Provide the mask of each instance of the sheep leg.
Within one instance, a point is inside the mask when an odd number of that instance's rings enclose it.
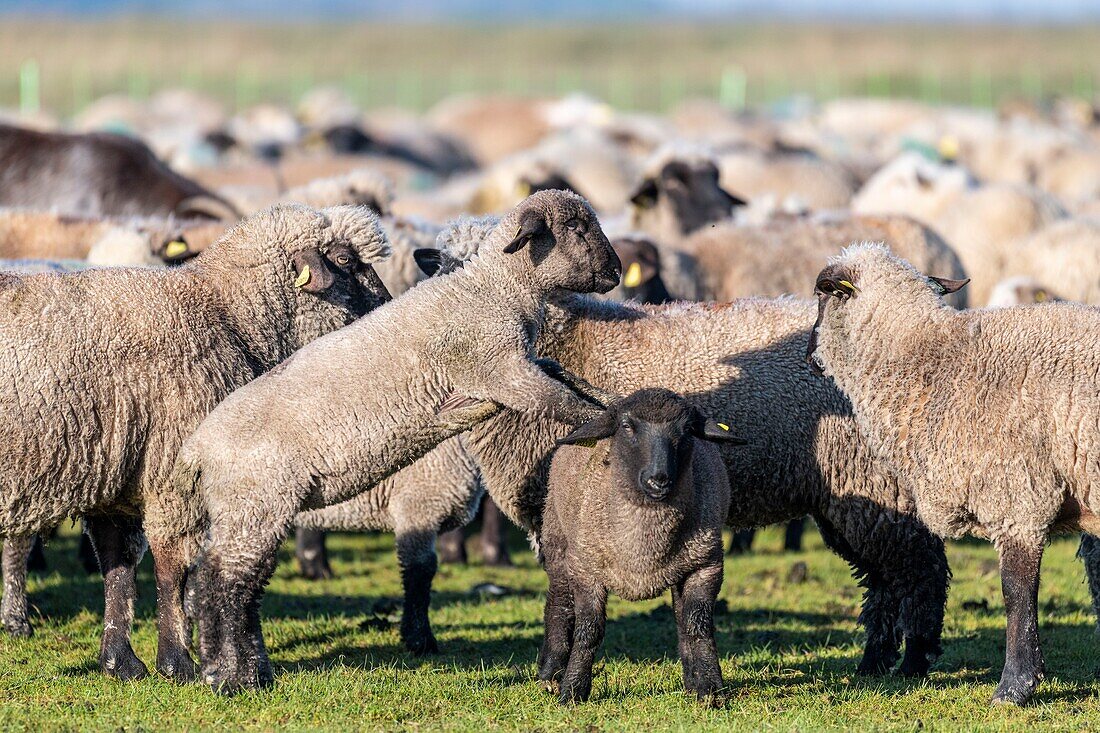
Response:
[[[992,703],[1023,704],[1031,697],[1044,672],[1044,666],[1038,634],[1038,608],[1039,573],[1043,548],[1043,542],[1022,542],[1014,540],[1003,540],[998,543],[1000,557],[1002,588],[1007,614],[1006,659],[1000,682],[992,698]]]
[[[580,581],[575,576],[570,583],[573,598],[574,624],[571,652],[560,685],[559,702],[565,705],[589,700],[592,684],[592,670],[596,652],[603,641],[606,619],[606,604],[607,592],[605,588]]]
[[[459,527],[453,530],[440,534],[437,541],[438,553],[438,558],[441,563],[467,565],[468,559],[465,546],[466,534],[466,527]]]
[[[804,531],[805,527],[805,517],[801,517],[789,521],[785,527],[784,546],[784,551],[796,552],[801,551]]]
[[[417,655],[438,653],[439,649],[431,628],[429,617],[431,588],[437,569],[437,561],[434,547],[435,531],[411,531],[402,529],[396,532],[396,550],[401,572],[404,595],[404,603],[400,632],[403,643],[410,652]]]
[[[78,552],[78,557],[86,573],[90,575],[99,575],[101,572],[98,559],[90,538],[87,534],[82,533],[80,537]]]
[[[678,650],[682,665],[685,690],[696,695],[700,701],[713,705],[721,704],[720,693],[723,682],[715,638],[714,607],[723,580],[723,567],[720,556],[715,564],[698,570],[672,589],[672,596],[678,631]]]
[[[329,563],[325,541],[326,536],[325,531],[300,528],[296,532],[296,544],[295,553],[301,574],[307,579],[312,580],[330,579],[334,576]]]
[[[553,516],[548,516],[543,535],[544,560],[549,583],[544,610],[544,640],[538,656],[538,678],[546,690],[556,694],[560,693],[559,681],[571,655],[575,623],[574,602],[562,539],[556,536],[556,524]]]
[[[1097,628],[1100,630],[1100,539],[1087,533],[1082,533],[1077,555],[1082,559],[1085,569]]]
[[[8,537],[3,542],[2,559],[3,595],[0,599],[0,621],[7,632],[14,637],[30,637],[33,632],[28,620],[26,586],[28,559],[34,539],[34,535]]]
[[[140,519],[134,517],[118,516],[109,517],[98,516],[85,518],[85,526],[99,560],[104,580],[104,629],[99,660],[101,672],[124,681],[141,679],[148,675],[148,670],[131,648],[130,638],[133,620],[133,603],[137,593],[135,577],[137,566],[145,550],[145,542]]]
[[[27,562],[28,570],[32,572],[43,572],[47,570],[47,563],[43,547],[43,541],[41,535],[35,535]]]
[[[489,566],[502,567],[513,566],[507,546],[507,521],[500,509],[489,496],[485,495],[482,504],[482,525],[480,541],[484,564]]]
[[[157,593],[157,609],[158,643],[156,670],[167,678],[183,683],[192,681],[196,677],[197,668],[189,653],[191,632],[183,607],[187,573],[187,564],[184,544],[180,539],[168,540],[150,537],[150,545],[153,556]]]
[[[755,535],[756,530],[752,528],[734,531],[732,535],[728,551],[728,555],[738,555],[747,553],[751,548]]]

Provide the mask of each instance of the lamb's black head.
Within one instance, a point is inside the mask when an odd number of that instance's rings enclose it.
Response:
[[[659,252],[655,243],[645,237],[637,236],[619,237],[611,242],[622,265],[622,279],[619,286],[608,294],[609,299],[624,301],[631,300],[645,304],[660,304],[673,300],[662,279]]]
[[[727,425],[704,417],[682,397],[668,390],[657,388],[638,390],[610,406],[597,417],[576,428],[558,443],[576,445],[593,445],[598,440],[611,439],[608,461],[615,484],[629,487],[631,497],[641,502],[661,502],[670,500],[679,489],[690,486],[690,481],[684,481],[693,451],[695,438],[724,442],[741,443]]]
[[[504,248],[504,253],[513,257],[530,257],[539,278],[550,288],[585,293],[606,293],[617,285],[621,274],[621,264],[602,229],[594,210],[582,197],[568,191],[548,190],[533,194],[520,203],[500,226],[516,226],[512,239]]]
[[[712,162],[675,159],[666,163],[657,174],[644,179],[631,196],[631,202],[640,209],[649,209],[661,206],[666,206],[679,226],[681,234],[688,234],[708,224],[728,218],[734,207],[744,205],[744,200],[727,192],[720,186],[718,167]]]

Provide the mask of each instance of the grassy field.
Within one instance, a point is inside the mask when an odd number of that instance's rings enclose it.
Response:
[[[77,572],[74,535],[65,534],[48,548],[54,571],[32,581],[32,603],[44,614],[31,641],[0,638],[0,729],[192,730],[225,727],[252,729],[557,730],[963,729],[1078,730],[1100,727],[1100,684],[1094,681],[1096,642],[1081,565],[1074,560],[1076,540],[1058,539],[1046,553],[1040,609],[1048,673],[1034,704],[1022,710],[987,706],[1002,661],[1004,619],[994,552],[985,544],[953,544],[948,551],[955,576],[947,616],[944,654],[927,681],[854,676],[862,636],[855,623],[860,595],[845,567],[811,531],[805,553],[779,554],[780,535],[772,529],[758,539],[758,553],[727,562],[718,644],[731,697],[725,710],[703,710],[682,694],[675,650],[675,628],[667,598],[637,605],[614,600],[591,703],[563,710],[533,682],[545,578],[528,552],[517,552],[517,569],[444,568],[437,579],[432,618],[443,653],[421,660],[402,652],[396,627],[388,622],[401,591],[390,536],[337,536],[332,543],[337,580],[320,584],[298,580],[285,554],[265,602],[265,631],[277,672],[276,688],[225,701],[198,685],[180,688],[157,678],[124,685],[102,677],[96,667],[101,600],[99,582]],[[155,637],[150,570],[145,560],[134,647],[146,662],[154,659]],[[470,595],[472,587],[487,580],[509,587],[514,593],[492,601]],[[795,562],[806,562],[809,574],[803,583],[789,580]]]
[[[550,94],[585,91],[620,107],[660,111],[690,97],[720,98],[731,105],[768,103],[799,93],[825,99],[842,95],[898,96],[981,105],[1019,96],[1037,98],[1057,92],[1091,96],[1100,89],[1100,26],[1027,27],[1023,26],[747,23],[645,23],[645,17],[624,18],[622,23],[511,25],[399,25],[365,22],[299,24],[161,20],[143,18],[76,19],[15,17],[0,19],[0,107],[19,103],[21,74],[32,61],[41,105],[66,115],[105,93],[120,92],[142,97],[163,87],[183,86],[207,91],[238,107],[265,101],[293,102],[316,84],[339,84],[365,107],[396,105],[421,110],[452,94],[467,92]]]

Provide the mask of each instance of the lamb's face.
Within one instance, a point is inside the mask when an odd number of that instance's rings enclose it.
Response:
[[[611,242],[621,263],[623,275],[620,284],[604,296],[609,300],[622,301],[630,300],[645,304],[659,304],[668,302],[672,299],[661,277],[659,252],[655,244],[648,239],[640,237],[621,237]]]
[[[602,229],[593,209],[579,196],[560,191],[546,191],[531,196],[517,207],[519,227],[514,239],[503,250],[510,256],[530,257],[537,277],[547,289],[589,293],[606,293],[617,285],[621,274],[621,263]]]
[[[657,227],[662,231],[672,231],[679,235],[686,235],[708,224],[729,218],[734,207],[744,205],[745,201],[725,191],[719,183],[719,170],[713,162],[707,161],[690,162],[682,160],[672,160],[664,165],[657,175],[645,178],[630,198],[639,219],[657,219]]]
[[[672,503],[685,492],[693,491],[694,486],[688,474],[696,438],[732,442],[740,442],[725,425],[712,420],[706,420],[682,397],[665,389],[646,389],[633,393],[611,406],[599,416],[579,427],[559,442],[563,444],[590,444],[594,441],[609,439],[611,443],[607,458],[610,484],[621,490],[626,501],[636,504]]]

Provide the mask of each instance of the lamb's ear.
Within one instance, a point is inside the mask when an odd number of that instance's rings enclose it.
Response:
[[[430,277],[452,272],[462,267],[463,261],[443,251],[431,248],[419,248],[414,250],[413,257],[421,271]]]
[[[636,288],[648,282],[659,274],[659,254],[654,244],[646,240],[629,238],[619,238],[612,242],[612,246],[620,260],[623,274],[622,283],[625,287]]]
[[[929,280],[939,287],[940,291],[940,295],[952,294],[960,290],[970,282],[970,278],[960,279],[951,279],[928,276]]]
[[[737,445],[744,445],[748,442],[733,433],[728,424],[711,418],[700,418],[693,421],[691,432],[695,437],[706,440]]]
[[[719,191],[727,197],[730,208],[748,206],[748,201],[736,195],[731,193],[720,186],[719,187]]]
[[[585,445],[589,447],[595,446],[595,441],[610,437],[616,433],[616,418],[608,411],[604,411],[597,416],[575,428],[567,435],[557,441],[557,445]]]
[[[815,283],[815,293],[834,296],[842,300],[846,300],[860,292],[859,288],[852,283],[853,277],[843,267],[836,265],[830,265],[821,271]]]
[[[508,254],[517,252],[527,245],[537,236],[550,229],[544,214],[532,208],[522,214],[519,228],[513,240],[502,250]]]
[[[630,200],[632,204],[640,208],[650,208],[656,205],[658,197],[658,188],[656,179],[652,178],[647,178],[640,184],[630,196]]]
[[[292,261],[295,272],[294,288],[316,295],[325,292],[334,284],[335,278],[318,249],[314,248],[308,248],[292,255]]]

